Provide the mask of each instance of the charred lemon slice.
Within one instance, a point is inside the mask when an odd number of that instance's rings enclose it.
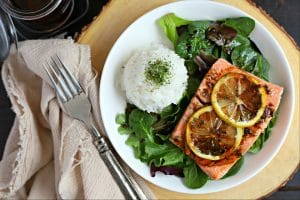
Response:
[[[199,157],[211,160],[218,160],[224,158],[225,155],[234,151],[239,145],[243,136],[243,129],[234,127],[226,123],[220,119],[214,110],[212,106],[207,106],[200,109],[192,115],[188,122],[186,130],[186,138],[187,144],[192,151]]]
[[[238,127],[249,127],[255,124],[260,119],[264,112],[266,105],[266,92],[264,87],[257,84],[257,81],[253,78],[244,74],[238,73],[230,73],[223,76],[215,85],[212,92],[211,99],[212,105],[214,109],[220,118],[233,126]]]

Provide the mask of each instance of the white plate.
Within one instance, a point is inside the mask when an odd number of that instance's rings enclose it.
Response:
[[[240,171],[234,176],[224,180],[214,181],[209,181],[202,188],[196,189],[190,189],[185,186],[182,179],[175,176],[168,176],[157,172],[155,177],[151,177],[148,166],[134,157],[133,150],[124,143],[128,136],[120,135],[117,130],[118,126],[115,122],[115,118],[118,113],[124,113],[126,104],[126,100],[120,89],[116,83],[122,66],[128,59],[135,49],[141,48],[149,46],[153,42],[160,42],[173,47],[157,24],[157,20],[164,15],[172,12],[181,17],[192,20],[216,20],[231,17],[250,16],[245,13],[233,7],[224,4],[208,1],[180,1],[174,3],[168,4],[153,10],[138,19],[125,30],[116,42],[108,55],[102,74],[100,90],[100,105],[103,122],[109,138],[117,152],[132,170],[150,182],[163,188],[177,192],[198,194],[215,192],[231,188],[240,184],[254,176],[268,164],[279,150],[284,141],[287,136],[293,114],[294,100],[294,86],[291,71],[286,58],[281,48],[269,32],[257,21],[255,29],[250,36],[270,63],[271,67],[270,74],[271,82],[275,83],[284,87],[284,92],[280,107],[280,111],[277,123],[273,130],[269,139],[265,144],[263,149],[258,153],[254,155],[246,154],[244,164]]]

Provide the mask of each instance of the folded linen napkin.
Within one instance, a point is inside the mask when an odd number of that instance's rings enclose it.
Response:
[[[92,139],[84,124],[77,120],[71,118],[62,112],[55,93],[43,68],[43,64],[54,54],[58,54],[71,71],[77,78],[88,95],[92,105],[94,119],[100,124],[100,113],[98,103],[98,77],[92,70],[90,58],[90,50],[88,46],[76,44],[71,40],[50,39],[52,40],[33,40],[20,43],[19,52],[13,49],[3,65],[2,72],[2,78],[12,104],[12,108],[16,114],[16,118],[5,147],[5,151],[0,166],[0,198],[37,199],[52,199],[56,198],[69,199],[120,199],[124,198],[92,143]],[[154,198],[142,179],[125,167],[127,172],[134,177],[149,198]]]

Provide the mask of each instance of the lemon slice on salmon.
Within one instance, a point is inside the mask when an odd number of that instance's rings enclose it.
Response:
[[[218,160],[223,158],[229,153],[233,152],[239,145],[242,139],[243,135],[243,128],[237,128],[230,125],[221,120],[218,116],[214,110],[212,106],[207,106],[200,109],[192,115],[187,124],[186,133],[186,140],[187,144],[192,151],[198,156],[205,159],[214,160]]]
[[[218,80],[213,89],[211,97],[212,106],[220,118],[233,126],[238,127],[248,127],[252,126],[259,121],[264,112],[266,105],[266,99],[267,95],[264,87],[259,85],[256,80],[252,77],[248,75],[240,73],[228,73]]]

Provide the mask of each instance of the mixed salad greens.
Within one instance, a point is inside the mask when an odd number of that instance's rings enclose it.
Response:
[[[190,21],[179,17],[172,13],[166,15],[159,19],[158,23],[166,35],[173,44],[176,53],[181,57],[185,59],[185,64],[189,76],[187,88],[181,100],[177,105],[172,104],[163,109],[162,113],[148,113],[138,109],[135,105],[128,104],[125,113],[117,115],[116,122],[120,125],[118,129],[119,133],[129,135],[125,143],[133,148],[135,157],[150,166],[151,175],[155,177],[155,172],[159,171],[169,175],[175,175],[183,177],[185,185],[190,188],[198,188],[204,185],[210,179],[197,165],[191,158],[185,155],[183,151],[174,145],[169,140],[169,136],[186,108],[198,87],[202,79],[213,63],[219,58],[223,58],[246,71],[250,72],[259,77],[268,81],[270,67],[268,62],[260,52],[254,43],[250,40],[249,35],[255,27],[255,21],[247,17],[232,18],[216,21],[209,21],[205,20],[197,21]],[[262,148],[264,143],[269,137],[272,128],[276,120],[274,116],[265,131],[260,136],[248,152],[256,153]],[[226,178],[237,173],[243,164],[244,161],[243,156],[229,171],[223,178]]]

